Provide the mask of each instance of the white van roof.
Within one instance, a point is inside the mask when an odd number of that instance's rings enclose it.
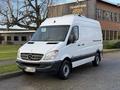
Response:
[[[84,17],[86,16],[72,15],[67,15],[59,17],[48,18],[40,25],[42,26],[46,26],[59,25],[72,25],[75,21],[79,20],[84,21],[96,23],[100,23],[98,21],[88,18]]]

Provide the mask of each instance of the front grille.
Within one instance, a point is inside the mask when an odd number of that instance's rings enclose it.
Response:
[[[40,54],[28,53],[21,53],[21,58],[24,60],[28,60],[37,61],[42,59],[43,55],[44,54]]]

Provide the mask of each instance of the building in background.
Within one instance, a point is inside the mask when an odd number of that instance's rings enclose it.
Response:
[[[0,44],[23,44],[30,40],[32,35],[35,31],[36,30],[32,30],[18,29],[10,29],[9,31],[3,28],[0,28]]]
[[[77,0],[80,2],[75,2],[64,4],[54,5],[49,7],[48,17],[53,17],[66,15],[71,14],[80,14],[85,16],[89,18],[95,19],[99,21],[100,21],[103,32],[103,36],[104,40],[120,40],[120,4],[117,4],[109,2],[106,0]]]

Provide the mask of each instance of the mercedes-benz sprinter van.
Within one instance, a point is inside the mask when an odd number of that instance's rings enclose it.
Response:
[[[21,68],[24,72],[29,73],[34,73],[37,71],[41,71],[48,72],[53,71],[51,72],[56,72],[60,78],[65,79],[67,79],[69,76],[72,70],[72,68],[74,68],[87,63],[91,61],[94,66],[98,66],[101,60],[101,53],[103,49],[103,43],[101,27],[99,22],[95,20],[90,19],[82,16],[76,15],[68,15],[64,16],[51,18],[46,19],[40,26],[37,31],[36,31],[32,37],[32,39],[21,47],[18,51],[17,60],[16,62],[19,68]]]

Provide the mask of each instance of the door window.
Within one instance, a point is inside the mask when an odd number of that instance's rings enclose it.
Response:
[[[75,41],[77,41],[79,38],[79,27],[78,26],[74,26],[72,30],[73,34],[74,32],[75,37]]]
[[[73,43],[79,39],[79,27],[78,26],[74,26],[71,31],[68,41],[68,44]]]

